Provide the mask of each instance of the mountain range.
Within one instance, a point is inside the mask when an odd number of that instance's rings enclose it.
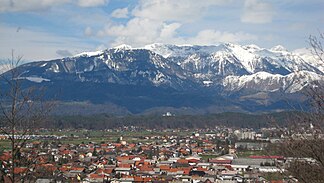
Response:
[[[122,114],[139,113],[162,113],[168,111],[187,114],[198,113],[210,113],[228,111],[253,112],[286,110],[293,106],[303,104],[306,100],[302,93],[305,88],[324,83],[324,63],[319,62],[308,50],[299,50],[291,52],[279,45],[269,49],[261,48],[255,45],[242,45],[227,43],[211,46],[185,45],[173,45],[156,43],[139,48],[133,48],[127,45],[123,45],[109,49],[93,52],[86,52],[70,57],[47,61],[39,61],[23,64],[16,68],[21,73],[17,79],[25,81],[24,87],[34,86],[39,87],[46,87],[46,98],[58,100],[67,109],[86,104],[85,111],[116,113]]]

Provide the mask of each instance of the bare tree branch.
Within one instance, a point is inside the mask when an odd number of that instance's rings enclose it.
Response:
[[[9,60],[10,70],[0,76],[0,82],[4,83],[3,88],[0,88],[1,97],[0,102],[0,108],[2,115],[2,121],[0,129],[0,132],[6,135],[11,145],[11,153],[10,160],[6,166],[11,170],[8,172],[6,172],[1,169],[1,172],[9,178],[13,182],[18,182],[17,178],[15,174],[15,170],[22,160],[18,156],[21,152],[21,150],[25,145],[29,139],[30,135],[33,131],[32,129],[36,128],[38,124],[44,120],[44,118],[48,113],[50,109],[44,107],[51,107],[51,105],[44,105],[42,100],[43,94],[34,88],[30,87],[26,89],[22,87],[22,81],[21,77],[22,73],[19,67],[22,57],[15,58],[13,51],[11,60]],[[27,166],[35,166],[32,162]],[[28,171],[28,168],[25,170]]]

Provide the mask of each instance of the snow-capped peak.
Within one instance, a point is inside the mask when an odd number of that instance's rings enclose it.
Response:
[[[112,49],[125,50],[129,50],[133,48],[129,45],[125,44],[121,44],[121,45],[115,47]]]
[[[174,49],[173,51],[172,47],[176,47],[175,45],[171,45],[160,43],[155,43],[147,45],[146,45],[142,48],[148,50],[149,50],[158,54],[164,57],[165,58],[169,57],[170,56],[174,53]]]
[[[262,50],[260,49],[263,49],[258,46],[254,44],[250,44],[248,45],[242,46],[244,49],[249,50],[254,52],[257,51]]]
[[[160,43],[152,43],[154,44],[149,44],[144,46],[143,48],[145,49],[149,49],[158,47],[162,47],[166,46],[166,44]]]
[[[269,50],[271,51],[276,52],[288,52],[288,51],[284,46],[280,45],[277,45],[273,47]]]

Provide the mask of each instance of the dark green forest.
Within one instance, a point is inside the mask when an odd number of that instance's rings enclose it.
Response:
[[[57,129],[72,128],[79,129],[83,128],[96,130],[112,128],[116,128],[124,126],[135,126],[143,128],[159,129],[170,128],[181,128],[185,129],[202,128],[213,128],[217,126],[237,127],[244,128],[256,128],[269,127],[277,125],[284,126],[288,125],[288,121],[292,121],[292,117],[301,115],[301,112],[283,112],[267,114],[251,114],[226,112],[228,113],[211,114],[207,115],[192,115],[170,116],[147,115],[143,116],[137,116],[135,115],[119,117],[105,114],[87,115],[51,116],[41,125],[48,128],[59,128]]]

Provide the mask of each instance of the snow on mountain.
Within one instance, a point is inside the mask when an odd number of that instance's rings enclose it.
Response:
[[[74,56],[57,60],[26,65],[31,72],[20,76],[30,80],[35,76],[53,81],[53,77],[84,82],[114,83],[128,85],[128,84],[137,85],[151,84],[155,86],[169,86],[176,89],[183,88],[181,89],[189,88],[193,86],[208,87],[220,86],[229,91],[251,90],[256,91],[260,90],[265,91],[281,91],[292,93],[303,89],[307,85],[303,82],[310,82],[319,80],[323,80],[324,70],[324,65],[313,58],[310,53],[303,50],[297,50],[291,53],[281,45],[276,46],[270,49],[262,48],[254,44],[242,46],[237,44],[225,43],[213,46],[187,45],[176,45],[156,43],[139,48],[133,48],[128,45],[121,45],[113,48],[100,51],[90,52],[84,52]]]
[[[226,44],[226,49],[232,53],[241,63],[248,72],[253,73],[255,72],[257,63],[259,61],[258,58],[259,58],[258,55],[254,54],[255,50],[261,50],[256,47],[252,47],[252,50],[251,47],[243,47],[239,45],[231,44]]]
[[[73,56],[74,57],[79,57],[83,56],[84,57],[88,57],[97,56],[103,53],[105,51],[99,50],[101,51],[87,52],[83,52]]]
[[[271,48],[270,47],[270,51],[275,52],[288,52],[288,51],[285,47],[281,45],[276,45],[278,46],[275,46]]]
[[[180,89],[187,86],[192,81],[188,80],[184,73],[178,65],[166,59],[160,55],[145,49],[133,48],[126,45],[122,45],[117,47],[95,52],[85,52],[72,57],[43,62],[35,62],[26,64],[21,66],[21,69],[27,71],[22,73],[19,79],[24,79],[35,82],[52,81],[63,81],[83,82],[106,83],[112,83],[124,85],[152,85],[157,87],[161,86],[170,87],[176,89]]]
[[[271,110],[281,104],[284,98],[292,96],[293,100],[299,100],[298,95],[306,87],[324,83],[324,63],[317,59],[307,50],[296,50],[292,52],[279,45],[270,49],[262,48],[254,44],[241,46],[237,44],[226,43],[213,46],[185,45],[176,45],[155,43],[138,48],[133,48],[127,45],[121,45],[113,48],[92,52],[84,52],[74,56],[48,61],[32,62],[20,65],[17,69],[22,72],[18,79],[27,80],[27,84],[36,85],[43,85],[51,87],[50,92],[55,93],[64,89],[66,93],[62,99],[67,100],[73,100],[117,103],[122,106],[132,104],[132,109],[139,111],[138,107],[143,106],[140,110],[152,107],[170,106],[179,107],[203,107],[218,106],[225,103],[232,109],[240,108],[253,111],[261,105],[269,106]],[[5,71],[4,75],[9,73]]]
[[[263,49],[258,46],[254,44],[248,44],[250,45],[246,45],[242,46],[243,48],[252,52],[253,52]]]
[[[294,52],[289,52],[287,49],[280,45],[274,47],[270,49],[261,48],[255,45],[249,45],[243,46],[230,43],[225,43],[214,46],[182,46],[163,44],[153,44],[145,46],[144,48],[152,51],[174,61],[184,69],[190,67],[194,66],[193,68],[197,69],[207,67],[212,69],[217,61],[217,65],[224,65],[226,68],[228,63],[233,64],[235,61],[236,70],[240,70],[242,66],[247,72],[251,74],[262,71],[268,72],[274,74],[278,72],[281,74],[287,74],[296,71],[308,70],[317,73],[324,73],[323,67],[309,60],[309,58]],[[235,73],[233,75],[241,75],[243,72]],[[214,72],[215,68],[210,70],[205,72]],[[219,58],[218,60],[211,57],[215,56]],[[223,55],[226,57],[220,57],[216,55]],[[216,72],[220,74],[224,72]]]
[[[51,80],[45,78],[34,76],[31,77],[19,77],[16,79],[25,79],[33,82],[40,83],[44,81],[48,81],[47,82]]]
[[[228,76],[223,79],[223,85],[225,88],[225,90],[233,92],[243,90],[249,90],[255,92],[271,92],[279,90],[283,91],[286,93],[293,93],[297,92],[310,85],[316,81],[324,81],[324,76],[317,74],[313,72],[305,71],[297,71],[284,76],[279,74],[272,74],[265,72],[258,72],[254,74],[250,75],[238,76]]]
[[[311,49],[309,48],[302,48],[293,51],[293,54],[297,55],[303,59],[305,61],[310,64],[315,66],[317,68],[323,73],[324,73],[324,61],[319,58],[319,57],[315,55],[317,54],[313,54]]]
[[[168,45],[160,43],[154,43],[156,44],[152,44],[144,46],[143,49],[146,49],[154,52],[164,57],[165,58],[169,57],[173,52],[171,46],[173,45]]]
[[[220,50],[220,47],[216,46],[207,46],[189,45],[185,45],[179,46],[181,45],[175,45],[158,43],[154,43],[154,44],[147,45],[142,48],[145,49],[146,49],[154,52],[158,54],[163,56],[164,58],[177,57],[183,57],[181,58],[187,57],[193,54],[210,54],[219,50]]]
[[[132,71],[133,75],[150,75],[149,80],[155,85],[159,85],[163,83],[171,83],[170,74],[185,80],[191,80],[204,86],[222,85],[227,90],[238,91],[243,89],[269,91],[276,91],[281,90],[285,92],[292,93],[299,91],[307,85],[302,82],[310,82],[323,79],[324,69],[324,63],[318,62],[308,50],[296,50],[291,52],[281,45],[275,46],[269,49],[263,48],[253,44],[241,46],[237,44],[227,43],[211,46],[189,45],[175,45],[158,43],[154,43],[140,48],[134,48],[124,44],[107,50],[94,52],[86,52],[76,55],[89,57],[93,56],[97,57],[105,63],[110,69],[122,72],[133,70],[128,63],[139,60],[134,58],[133,53],[135,51],[145,50],[150,51],[147,57],[150,61],[158,70],[149,74],[148,71]],[[55,65],[50,68],[56,71],[58,66]],[[168,74],[162,71],[164,68],[169,70]],[[173,63],[182,68],[173,69],[177,67]],[[98,64],[98,59],[94,62]],[[161,58],[156,55],[162,56]]]
[[[133,48],[129,45],[125,44],[122,44],[113,48],[114,49],[118,51],[119,50],[130,50]]]

